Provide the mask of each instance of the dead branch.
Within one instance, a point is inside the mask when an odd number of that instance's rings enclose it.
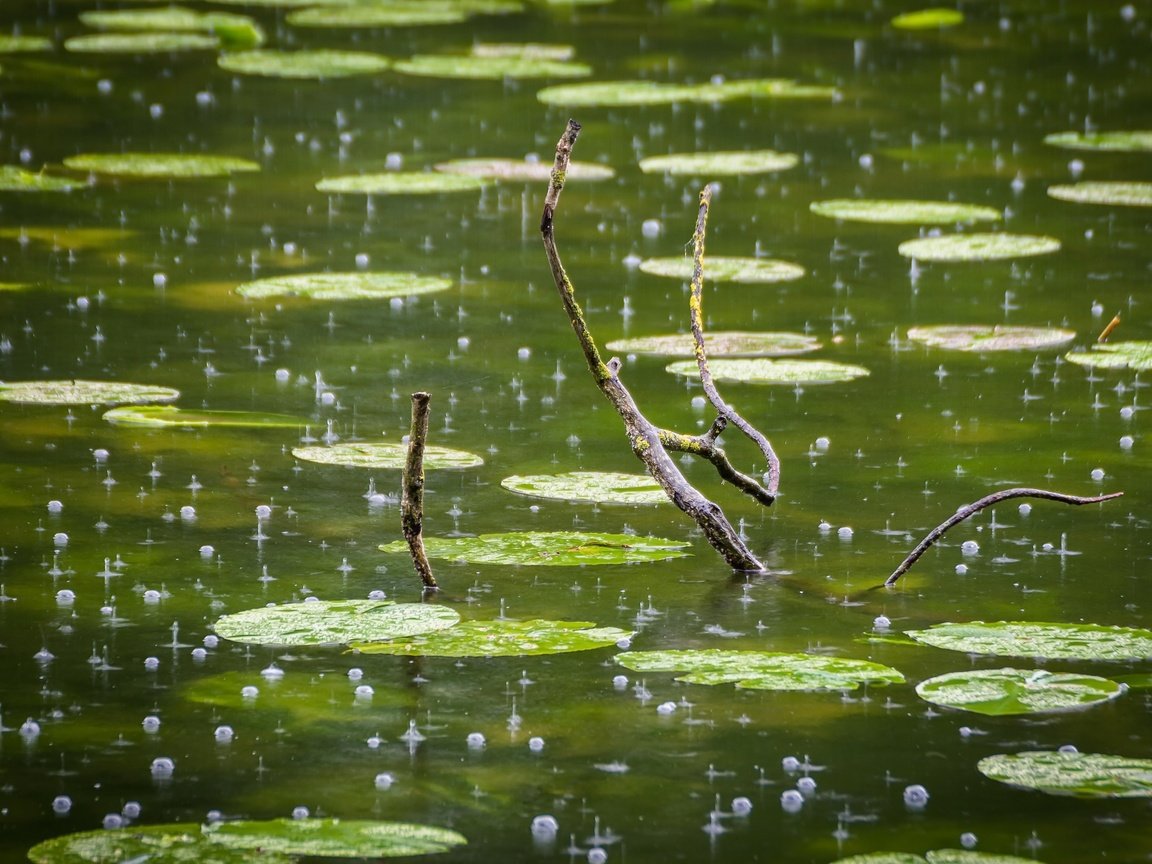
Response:
[[[1081,497],[1047,490],[1023,487],[1004,490],[991,494],[961,508],[944,522],[931,531],[912,551],[884,582],[885,587],[894,585],[928,549],[953,527],[989,506],[1011,498],[1029,497],[1055,501],[1076,506],[1101,502],[1122,496],[1123,492],[1110,493],[1098,496]]]
[[[422,537],[423,495],[425,478],[423,464],[424,453],[429,424],[429,408],[430,394],[426,392],[416,392],[411,395],[412,409],[408,450],[402,476],[401,520],[403,533],[409,547],[414,566],[425,588],[435,590],[438,586],[427,557]]]

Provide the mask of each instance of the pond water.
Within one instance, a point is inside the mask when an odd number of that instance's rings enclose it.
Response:
[[[832,90],[768,97],[616,107],[542,103],[536,93],[561,77],[477,80],[382,72],[318,80],[258,76],[220,69],[217,51],[79,53],[64,41],[93,31],[78,15],[146,5],[82,0],[3,0],[0,34],[47,37],[45,50],[0,54],[0,148],[4,164],[78,182],[72,192],[0,191],[0,380],[89,379],[178,388],[178,409],[289,415],[289,426],[132,427],[103,420],[107,406],[0,403],[0,858],[16,861],[43,839],[95,828],[138,804],[137,824],[312,815],[417,822],[454,829],[469,839],[441,861],[548,860],[686,860],[820,862],[881,850],[915,853],[960,846],[1054,862],[1145,859],[1152,854],[1146,799],[1058,797],[997,783],[976,770],[984,756],[1063,747],[1130,757],[1152,756],[1146,688],[1079,712],[991,717],[923,702],[914,685],[940,673],[1013,666],[1116,676],[1147,674],[1148,661],[1002,659],[870,638],[881,615],[894,635],[947,621],[1012,620],[1150,626],[1148,475],[1140,372],[1070,364],[1119,312],[1110,343],[1151,338],[1144,305],[1152,210],[1052,199],[1051,184],[1150,180],[1152,153],[1053,147],[1050,133],[1152,129],[1149,8],[1074,0],[962,4],[967,20],[946,29],[904,30],[889,22],[909,4],[865,1],[541,4],[438,26],[304,27],[273,3],[184,3],[189,9],[251,15],[271,48],[369,51],[393,59],[468,51],[475,42],[570,44],[595,81],[642,79],[679,85],[778,77]],[[316,191],[320,179],[399,170],[421,172],[453,158],[534,158],[547,163],[570,114],[584,125],[574,159],[613,168],[611,180],[569,179],[555,224],[559,248],[598,342],[688,330],[687,283],[638,269],[641,259],[689,255],[699,188],[714,179],[709,254],[784,259],[806,270],[793,282],[706,284],[704,310],[709,329],[791,331],[816,338],[815,359],[865,366],[869,376],[826,385],[721,383],[722,394],[770,437],[783,462],[780,500],[768,510],[719,483],[710,465],[684,461],[687,478],[724,507],[768,572],[736,576],[675,507],[600,505],[521,497],[499,485],[509,475],[640,470],[612,408],[595,389],[558,299],[537,233],[546,181],[499,181],[468,191],[370,196]],[[559,529],[652,535],[689,543],[690,557],[627,565],[537,567],[433,561],[443,603],[466,619],[564,619],[634,630],[631,649],[757,649],[871,660],[899,669],[907,683],[842,692],[777,692],[675,682],[674,672],[630,672],[614,662],[618,647],[550,656],[456,658],[355,655],[339,647],[269,648],[210,638],[221,614],[308,597],[422,599],[409,557],[377,549],[400,538],[399,471],[315,464],[292,457],[300,443],[402,441],[415,390],[432,393],[431,444],[479,453],[483,466],[427,472],[425,531],[430,538]],[[244,298],[234,289],[257,278],[325,272],[403,271],[450,280],[446,291],[392,299]],[[666,373],[667,357],[623,353],[622,377],[654,423],[698,435],[713,421],[697,382]],[[810,212],[811,202],[838,198],[923,199],[991,206],[1002,218],[978,227],[836,221]],[[1010,485],[1127,497],[1084,507],[1010,500],[958,526],[892,589],[877,588],[919,538],[965,503]],[[1001,230],[1058,239],[1059,252],[1000,260],[915,263],[896,250],[908,239]],[[193,153],[251,160],[258,169],[220,177],[121,177],[62,165],[78,153]],[[910,340],[908,329],[934,325],[1023,325],[1071,329],[1075,339],[1051,347],[965,352]],[[638,160],[675,153],[768,148],[797,155],[795,168],[748,175],[642,173]],[[738,468],[764,470],[756,449],[729,433],[723,440]],[[532,835],[532,819],[550,813],[556,836]],[[278,699],[241,699],[243,686],[282,691]],[[260,676],[273,663],[285,674],[278,686]],[[802,806],[780,804],[801,782]]]

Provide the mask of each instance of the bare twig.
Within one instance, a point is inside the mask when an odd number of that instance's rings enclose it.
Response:
[[[944,522],[931,531],[913,550],[886,580],[884,586],[892,586],[936,542],[951,528],[987,507],[1011,498],[1029,497],[1055,501],[1076,506],[1101,502],[1122,496],[1124,492],[1119,492],[1087,497],[1069,495],[1052,491],[1032,488],[1012,488],[991,494],[961,508]]]
[[[408,451],[402,477],[401,517],[403,534],[408,544],[415,569],[426,589],[437,589],[438,587],[425,551],[422,537],[423,493],[425,479],[423,465],[424,450],[428,431],[430,394],[426,392],[416,392],[411,395],[412,409]]]

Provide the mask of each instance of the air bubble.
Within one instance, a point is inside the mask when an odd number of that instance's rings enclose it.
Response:
[[[62,502],[58,500],[50,500],[47,505],[48,512],[52,514],[58,514],[62,512],[63,508]]]
[[[1091,479],[1098,482],[1103,480],[1105,476],[1105,471],[1101,468],[1094,468],[1090,473]]]
[[[214,731],[214,738],[219,743],[230,743],[234,737],[234,731],[232,727],[227,725],[219,725]]]
[[[394,775],[389,772],[383,772],[376,775],[374,779],[374,785],[377,790],[382,791],[386,791],[391,788],[395,781]]]
[[[72,806],[72,800],[66,795],[60,795],[53,798],[52,805],[53,812],[59,815],[63,815],[68,813]]]
[[[1124,435],[1119,440],[1119,445],[1122,450],[1131,450],[1135,442],[1133,436],[1129,435]]]
[[[792,813],[797,813],[802,809],[804,802],[803,795],[798,791],[794,789],[790,789],[783,792],[780,799],[782,808],[785,812]]]
[[[903,799],[907,808],[916,810],[923,809],[927,804],[929,798],[929,794],[925,787],[919,784],[913,784],[905,788],[903,792]]]
[[[538,736],[534,736],[529,739],[528,745],[531,752],[541,752],[545,747],[545,742],[543,738]]]
[[[534,836],[540,836],[551,837],[556,835],[559,829],[559,825],[556,819],[552,816],[544,813],[533,818],[531,825],[531,831]]]
[[[733,799],[731,803],[731,809],[733,814],[740,817],[747,816],[752,811],[753,807],[752,801],[748,797],[740,796]]]
[[[168,779],[174,774],[175,762],[170,757],[158,757],[153,759],[150,768],[151,773],[154,778],[161,779]]]
[[[141,725],[145,732],[151,734],[157,732],[161,725],[160,719],[154,715],[148,715],[143,720]]]
[[[310,812],[308,808],[303,806],[297,806],[292,811],[292,818],[296,820],[301,820],[309,818]]]
[[[486,738],[481,732],[473,732],[467,735],[467,746],[471,749],[477,750],[482,749],[486,746]]]

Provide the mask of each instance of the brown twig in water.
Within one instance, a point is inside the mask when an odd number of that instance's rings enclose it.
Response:
[[[1102,344],[1107,342],[1108,339],[1112,333],[1121,323],[1121,317],[1118,312],[1109,323],[1105,327],[1098,337],[1097,342]]]
[[[1045,490],[1025,487],[1003,490],[991,494],[961,508],[944,522],[931,531],[913,550],[885,581],[884,586],[893,586],[923,554],[951,528],[987,507],[1008,499],[1023,497],[1029,497],[1055,501],[1077,506],[1101,502],[1122,496],[1123,492],[1112,493],[1096,496],[1082,497]]]
[[[435,590],[438,586],[427,557],[422,538],[423,494],[425,478],[423,464],[424,451],[429,425],[429,408],[430,394],[426,392],[416,392],[411,395],[412,409],[408,451],[403,471],[402,480],[401,520],[403,533],[409,547],[414,566],[425,588]]]

